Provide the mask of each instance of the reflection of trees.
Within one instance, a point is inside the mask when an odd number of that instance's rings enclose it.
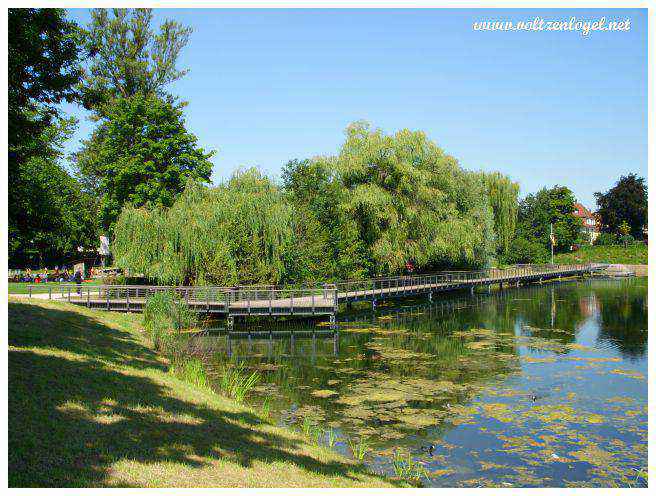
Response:
[[[623,281],[618,291],[617,284],[607,287],[602,287],[596,290],[597,297],[600,301],[600,328],[598,339],[603,342],[607,342],[620,351],[623,356],[630,358],[643,358],[647,352],[648,332],[648,315],[646,309],[646,281],[631,279]]]
[[[527,324],[522,333],[563,344],[571,344],[585,319],[601,317],[602,327],[600,339],[612,340],[622,352],[632,356],[641,356],[646,351],[647,333],[638,331],[646,328],[646,313],[643,308],[645,289],[628,285],[618,294],[617,281],[578,284],[530,286],[471,297],[438,299],[431,304],[408,305],[403,307],[381,306],[375,313],[370,311],[346,315],[341,318],[338,347],[330,336],[313,339],[306,334],[317,327],[292,322],[287,329],[297,332],[293,345],[289,338],[231,340],[232,357],[243,357],[249,366],[260,369],[263,376],[262,398],[267,397],[274,408],[281,409],[296,405],[303,410],[298,417],[310,412],[325,421],[335,421],[343,428],[389,440],[426,428],[434,429],[436,424],[419,426],[411,421],[431,416],[440,425],[450,407],[465,404],[481,387],[511,371],[517,363],[515,329],[518,324]],[[229,357],[220,350],[213,362],[219,365]],[[312,395],[321,390],[327,397]]]

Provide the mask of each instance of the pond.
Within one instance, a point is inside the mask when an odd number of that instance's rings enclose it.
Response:
[[[340,315],[337,333],[323,323],[286,326],[262,323],[253,334],[211,335],[199,338],[200,346],[213,351],[208,365],[218,371],[225,361],[240,362],[261,371],[262,381],[248,403],[270,407],[274,420],[300,429],[311,424],[321,427],[320,442],[351,457],[351,443],[369,447],[363,461],[374,471],[394,476],[394,456],[409,455],[421,468],[421,485],[435,487],[646,486],[647,444],[647,278],[584,280],[522,287],[473,295],[462,293],[427,300],[403,300]]]

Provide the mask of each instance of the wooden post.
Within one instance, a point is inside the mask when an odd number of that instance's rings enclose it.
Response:
[[[87,306],[89,309],[90,305],[90,289],[87,289]]]
[[[129,313],[130,311],[130,290],[128,287],[126,290],[127,312]]]

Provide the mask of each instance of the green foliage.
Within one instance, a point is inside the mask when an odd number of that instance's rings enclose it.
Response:
[[[227,183],[214,189],[190,183],[185,191],[170,209],[147,209],[125,208],[117,223],[113,248],[117,264],[165,283],[202,283],[222,285],[234,285],[240,283],[279,283],[285,274],[285,254],[293,242],[292,213],[280,190],[254,169],[235,174]]]
[[[602,232],[597,237],[594,242],[594,246],[609,246],[618,244],[618,238],[616,234],[612,233]]]
[[[36,263],[40,258],[44,261],[55,260],[59,263],[64,255],[87,242],[93,226],[85,223],[87,219],[84,211],[72,212],[84,202],[74,181],[57,163],[61,150],[61,141],[67,136],[73,122],[61,118],[57,105],[63,101],[72,101],[76,94],[74,87],[80,77],[78,53],[78,31],[76,23],[65,20],[65,11],[60,9],[18,9],[8,9],[8,184],[9,264],[16,266]]]
[[[171,369],[172,373],[182,380],[197,387],[205,389],[210,389],[210,382],[207,376],[203,362],[198,358],[193,357],[191,358],[187,358],[181,361],[181,363],[177,364]]]
[[[629,234],[638,239],[644,238],[643,228],[647,226],[648,212],[648,200],[647,187],[644,179],[633,174],[621,177],[614,187],[603,193],[595,193],[596,200],[599,208],[598,213],[601,218],[603,232],[615,233],[620,232],[621,223],[626,222],[630,228]]]
[[[416,480],[423,477],[428,478],[428,473],[425,467],[421,464],[413,460],[410,453],[404,453],[398,449],[396,449],[393,454],[392,459],[392,466],[396,477],[405,480]]]
[[[555,263],[572,264],[599,263],[639,265],[648,264],[648,246],[642,242],[637,242],[626,246],[622,244],[608,245],[582,245],[579,250],[572,252],[555,255]]]
[[[518,203],[519,185],[500,173],[495,172],[490,174],[485,175],[488,196],[494,216],[494,227],[496,243],[496,251],[501,257],[505,257],[509,254],[515,233],[518,211]]]
[[[187,44],[191,30],[174,21],[167,20],[160,27],[159,33],[155,34],[151,27],[152,17],[152,9],[114,9],[110,10],[98,8],[91,11],[92,20],[85,31],[86,48],[90,56],[89,70],[85,75],[83,87],[83,100],[86,107],[94,110],[103,115],[103,105],[114,99],[132,97],[138,94],[164,96],[163,87],[183,77],[187,71],[177,69],[176,65],[180,52]]]
[[[65,11],[61,9],[36,9],[14,8],[8,10],[8,109],[9,183],[14,184],[13,176],[19,166],[31,157],[49,155],[42,149],[49,144],[41,139],[42,134],[59,114],[57,106],[62,100],[71,101],[76,95],[74,87],[80,77],[77,24],[65,19]]]
[[[333,170],[346,190],[344,208],[357,225],[360,239],[365,246],[372,273],[399,273],[409,261],[421,271],[446,266],[483,266],[489,261],[494,250],[493,215],[487,199],[486,187],[480,176],[462,170],[454,158],[447,155],[421,132],[403,130],[391,135],[385,135],[379,130],[371,130],[367,123],[354,123],[346,129],[346,140],[337,157],[319,158],[329,170]]]
[[[63,141],[72,133],[72,121],[62,120],[45,129],[40,139],[44,141],[44,148],[49,155],[29,157],[14,173],[14,181],[10,186],[11,200],[8,249],[10,265],[16,266],[31,265],[61,265],[62,261],[78,253],[78,247],[95,248],[97,244],[95,218],[93,214],[93,201],[82,189],[80,185],[59,163]]]
[[[183,342],[182,331],[196,326],[196,317],[194,313],[178,296],[171,292],[159,292],[147,299],[143,313],[143,322],[146,333],[156,349],[168,354],[175,359]]]
[[[104,118],[76,156],[76,164],[80,174],[100,199],[100,222],[105,229],[111,230],[123,206],[127,204],[135,206],[170,207],[189,179],[208,182],[213,164],[208,159],[213,155],[197,147],[197,138],[186,130],[181,106],[173,104],[172,100],[138,94],[131,97],[118,99],[105,107]]]
[[[294,281],[358,279],[367,273],[365,248],[358,236],[358,228],[354,220],[349,216],[344,207],[347,193],[338,180],[328,163],[321,160],[291,160],[283,168],[283,184],[295,214],[295,237],[297,241],[289,254],[287,265],[289,269],[287,279]]]
[[[518,238],[522,238],[542,244],[546,249],[550,251],[550,224],[553,224],[553,231],[556,241],[555,252],[569,251],[571,246],[578,243],[581,237],[582,220],[573,215],[575,200],[573,193],[565,186],[555,186],[550,189],[544,188],[534,194],[530,194],[520,202],[519,207],[517,233]]]
[[[236,365],[227,364],[222,367],[222,372],[219,385],[221,390],[225,395],[234,399],[239,403],[243,402],[248,393],[261,381],[261,375],[257,370],[250,373],[246,370],[243,361]]]
[[[347,437],[347,442],[351,450],[354,460],[362,461],[366,455],[371,449],[370,445],[365,438],[362,437],[357,440]]]
[[[521,237],[514,239],[507,254],[501,259],[504,263],[509,264],[545,263],[549,261],[549,252],[544,245],[534,240]]]

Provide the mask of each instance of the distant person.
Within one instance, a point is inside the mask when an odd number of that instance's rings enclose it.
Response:
[[[82,275],[80,271],[76,271],[73,277],[75,284],[77,284],[77,292],[81,297],[82,291],[81,287],[82,279]]]

